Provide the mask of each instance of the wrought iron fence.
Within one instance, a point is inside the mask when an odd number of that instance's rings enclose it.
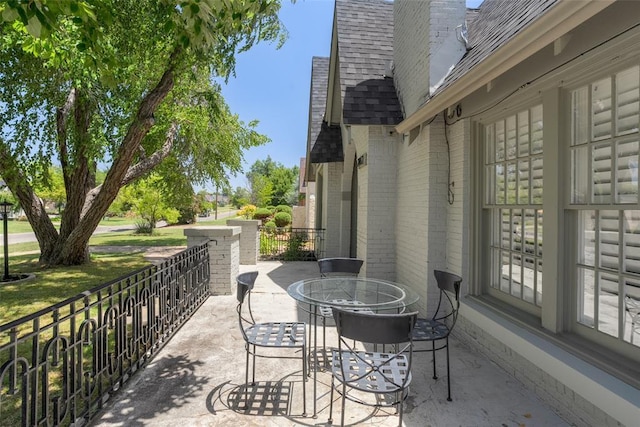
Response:
[[[316,260],[324,256],[324,241],[325,229],[299,228],[270,228],[261,226],[259,229],[260,241],[260,259],[265,260],[280,260],[295,261]]]
[[[144,268],[129,275],[104,284],[31,315],[0,326],[0,425],[44,426],[83,425],[93,418],[110,396],[127,382],[131,375],[146,364],[209,296],[209,265],[208,248],[206,244],[184,250],[158,265]]]

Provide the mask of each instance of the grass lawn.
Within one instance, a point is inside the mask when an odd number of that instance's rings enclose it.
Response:
[[[36,279],[18,284],[0,284],[0,325],[29,314],[128,273],[149,264],[144,258],[144,254],[140,251],[124,253],[92,253],[91,262],[81,266],[65,266],[43,269],[38,265],[39,249],[37,242],[9,245],[9,269],[11,274],[22,273],[36,273]],[[153,235],[134,234],[133,230],[95,234],[90,240],[90,246],[186,246],[187,241],[183,230],[188,227],[226,224],[226,219],[204,221],[185,226],[172,226],[157,228]],[[4,251],[0,251],[0,267],[3,263]]]
[[[87,290],[100,284],[119,277],[150,264],[145,260],[143,252],[120,254],[93,254],[91,262],[81,266],[67,266],[51,268],[44,270],[38,266],[38,254],[26,255],[20,255],[10,258],[10,273],[35,273],[35,279],[15,284],[0,284],[0,325],[30,314]]]

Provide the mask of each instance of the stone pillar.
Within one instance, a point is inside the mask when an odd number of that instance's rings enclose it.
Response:
[[[235,293],[236,282],[236,278],[239,273],[239,255],[241,227],[219,226],[202,226],[183,229],[184,233],[187,237],[187,243],[188,247],[196,246],[208,242],[210,273],[210,288],[212,295],[229,295]]]
[[[256,265],[257,263],[259,250],[259,233],[258,228],[260,224],[259,220],[230,219],[226,222],[228,226],[241,227],[240,244],[240,264],[245,265]]]

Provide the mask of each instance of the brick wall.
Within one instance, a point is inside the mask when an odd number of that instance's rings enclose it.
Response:
[[[426,284],[429,273],[427,269],[428,239],[427,221],[428,195],[426,188],[428,184],[428,168],[429,148],[428,133],[423,132],[414,139],[404,138],[398,148],[398,164],[396,220],[397,260],[397,281],[410,286],[418,292],[421,297],[419,301],[419,309],[422,313],[426,313]]]
[[[405,118],[417,110],[427,99],[429,94],[428,56],[429,44],[429,10],[427,2],[405,0],[395,0],[394,8],[394,81],[399,98],[404,108]]]
[[[464,309],[456,324],[454,335],[475,351],[482,353],[513,377],[535,392],[537,396],[555,409],[557,413],[573,425],[580,426],[588,426],[619,427],[623,425],[580,395],[580,390],[574,390],[559,381],[545,369],[532,363],[512,348],[506,345],[499,339],[488,333],[472,321],[464,318]]]
[[[327,163],[323,165],[324,170],[323,181],[324,188],[322,193],[325,200],[323,204],[326,207],[323,213],[324,217],[323,226],[326,230],[325,235],[325,257],[344,256],[341,246],[341,237],[342,233],[341,228],[343,225],[341,219],[342,202],[341,198],[342,188],[342,163],[335,162],[333,163]]]
[[[431,87],[436,87],[449,70],[466,52],[464,45],[456,37],[456,27],[464,23],[466,8],[464,0],[432,0],[428,1],[396,0],[394,4],[394,82],[404,109],[405,117],[410,116],[428,99]]]
[[[395,236],[395,212],[397,185],[396,155],[398,141],[397,134],[389,132],[391,128],[379,126],[370,126],[369,131],[369,143],[367,155],[367,165],[359,170],[368,174],[368,188],[367,247],[367,275],[384,279],[394,280],[396,275],[395,260],[396,241]]]
[[[447,127],[447,133],[450,147],[451,165],[451,188],[452,194],[448,196],[452,199],[453,203],[447,205],[446,225],[447,235],[446,268],[450,271],[460,275],[464,278],[468,278],[470,253],[469,247],[471,198],[470,177],[471,166],[470,161],[470,122],[467,118]],[[463,284],[463,290],[468,287],[468,279]]]

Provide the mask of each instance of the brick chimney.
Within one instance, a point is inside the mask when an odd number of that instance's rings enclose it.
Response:
[[[394,0],[394,83],[403,108],[405,118],[409,116],[428,100],[431,95],[441,84],[452,68],[466,52],[466,45],[461,33],[465,21],[466,9],[465,0]]]

